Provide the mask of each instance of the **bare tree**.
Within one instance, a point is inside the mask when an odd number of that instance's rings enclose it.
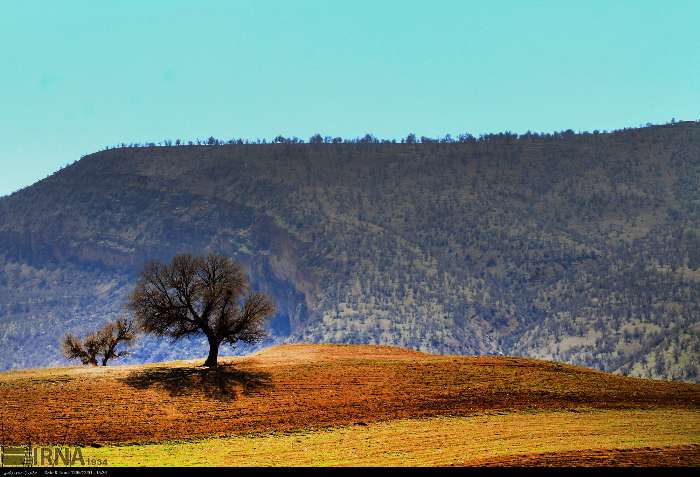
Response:
[[[233,346],[239,341],[252,344],[266,337],[265,322],[274,312],[274,304],[263,294],[250,291],[248,280],[239,264],[225,256],[210,254],[206,257],[197,257],[187,254],[174,257],[169,265],[153,261],[146,265],[130,298],[129,305],[143,331],[159,336],[169,336],[175,341],[184,337],[199,334],[205,334],[209,345],[209,354],[204,365],[211,367],[217,366],[219,346],[224,342]]]
[[[97,366],[98,346],[94,334],[89,336],[82,340],[71,333],[65,335],[63,342],[63,348],[64,356],[68,359],[78,359],[85,365],[90,365]]]
[[[102,357],[102,365],[106,367],[108,360],[115,359],[128,355],[128,351],[124,349],[118,350],[119,344],[130,345],[136,340],[136,328],[133,320],[122,317],[115,321],[108,324],[98,332],[97,339]]]
[[[115,321],[107,323],[105,326],[81,339],[72,334],[66,334],[63,340],[63,346],[64,356],[68,359],[79,359],[83,364],[97,366],[99,357],[101,354],[101,364],[106,367],[107,361],[128,355],[128,350],[118,350],[119,344],[130,345],[136,340],[135,326],[133,320],[121,317]]]

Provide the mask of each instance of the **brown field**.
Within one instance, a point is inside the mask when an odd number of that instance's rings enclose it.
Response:
[[[254,355],[221,359],[226,364],[215,371],[198,367],[199,361],[101,368],[69,368],[30,370],[0,373],[0,400],[5,443],[61,443],[87,445],[110,443],[148,443],[217,436],[315,429],[435,416],[467,416],[485,412],[505,412],[614,409],[681,409],[697,411],[700,403],[700,385],[628,378],[563,364],[511,357],[466,357],[430,355],[391,347],[348,345],[287,345],[275,347]]]

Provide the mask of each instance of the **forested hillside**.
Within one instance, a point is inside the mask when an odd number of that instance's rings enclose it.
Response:
[[[269,292],[280,306],[272,327],[276,341],[394,344],[441,353],[520,355],[564,361],[637,376],[698,380],[700,343],[700,123],[686,122],[606,133],[504,134],[436,141],[379,142],[370,137],[350,143],[316,138],[312,143],[234,144],[122,147],[91,154],[42,181],[0,200],[0,369],[60,363],[59,340],[65,331],[85,332],[118,313],[143,262],[151,258],[168,259],[173,253],[215,251],[230,254],[248,266],[254,284]],[[134,355],[133,360],[162,359],[206,354],[196,343],[175,346],[146,339]]]

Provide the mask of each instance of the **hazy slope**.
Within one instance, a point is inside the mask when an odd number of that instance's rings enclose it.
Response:
[[[0,201],[0,367],[56,364],[58,340],[64,331],[90,327],[117,313],[139,267],[148,257],[167,258],[176,252],[214,250],[232,255],[250,267],[254,283],[270,292],[281,305],[273,326],[277,338],[323,342],[368,342],[396,344],[423,350],[456,353],[500,353],[544,357],[638,375],[698,379],[700,291],[700,124],[685,123],[600,134],[513,137],[506,134],[463,143],[385,144],[290,144],[122,148],[93,154],[33,186]],[[147,340],[134,359],[162,359],[202,353],[193,343],[173,348]]]

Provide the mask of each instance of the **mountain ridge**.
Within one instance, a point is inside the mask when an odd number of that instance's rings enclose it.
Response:
[[[461,142],[316,144],[165,146],[111,149],[92,154],[28,188],[0,199],[0,344],[0,365],[6,368],[59,363],[57,343],[63,331],[93,327],[117,313],[140,267],[148,258],[167,259],[175,253],[213,251],[231,254],[249,269],[253,284],[271,293],[282,310],[271,324],[276,341],[383,343],[445,353],[501,353],[555,359],[638,376],[698,380],[698,282],[700,278],[700,197],[700,124],[678,124],[597,134],[495,135]],[[135,360],[163,359],[197,354],[197,343],[174,347],[147,339],[134,355]],[[47,348],[32,358],[23,347],[34,340]]]

